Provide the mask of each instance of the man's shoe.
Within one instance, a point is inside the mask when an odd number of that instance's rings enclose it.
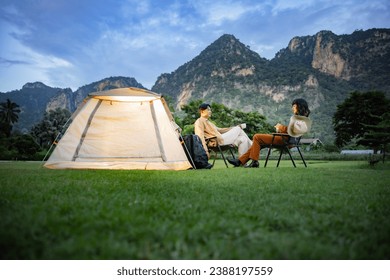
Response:
[[[205,168],[206,169],[210,169],[214,166],[211,164],[209,162]]]
[[[241,162],[237,159],[235,159],[227,158],[228,162],[236,167],[237,167],[241,166]]]
[[[245,166],[245,168],[258,168],[259,166],[259,162],[255,160],[251,160],[253,161],[248,165]]]

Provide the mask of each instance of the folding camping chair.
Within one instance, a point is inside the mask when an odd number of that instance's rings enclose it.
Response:
[[[208,147],[209,152],[213,152],[214,156],[213,157],[213,162],[212,164],[213,166],[218,155],[219,152],[227,168],[229,167],[226,160],[224,153],[225,151],[229,151],[233,158],[235,158],[235,157],[233,152],[235,148],[234,145],[230,144],[226,145],[219,145],[217,139],[217,137],[213,136],[215,137],[205,138],[207,147]]]
[[[296,148],[305,167],[307,167],[307,165],[300,150],[300,141],[302,136],[298,137],[293,137],[288,134],[282,133],[272,133],[273,136],[271,144],[267,146],[268,148],[268,152],[266,158],[264,167],[266,167],[269,159],[270,154],[272,149],[276,149],[280,152],[277,164],[277,168],[278,167],[283,154],[284,153],[286,152],[289,156],[289,157],[292,162],[294,167],[296,167],[296,165],[289,149]],[[283,140],[283,144],[281,144],[273,143],[276,136],[281,136]]]

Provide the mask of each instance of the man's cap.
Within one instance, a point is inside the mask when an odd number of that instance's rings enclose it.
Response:
[[[208,108],[208,107],[212,107],[209,105],[211,104],[203,103],[199,106],[199,109],[204,110]]]

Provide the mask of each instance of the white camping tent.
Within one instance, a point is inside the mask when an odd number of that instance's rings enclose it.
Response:
[[[106,91],[91,93],[83,102],[72,116],[72,122],[44,166],[53,169],[113,169],[184,170],[191,168],[179,139],[173,118],[162,96],[150,91],[134,88],[121,88]]]

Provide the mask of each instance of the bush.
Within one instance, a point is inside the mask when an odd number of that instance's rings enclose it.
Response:
[[[40,151],[40,147],[34,140],[31,135],[24,134],[22,135],[15,135],[8,138],[2,138],[0,141],[0,159],[5,160],[36,160],[36,154]]]
[[[339,153],[340,151],[340,149],[335,145],[329,144],[325,144],[322,148],[325,152],[332,153]]]

